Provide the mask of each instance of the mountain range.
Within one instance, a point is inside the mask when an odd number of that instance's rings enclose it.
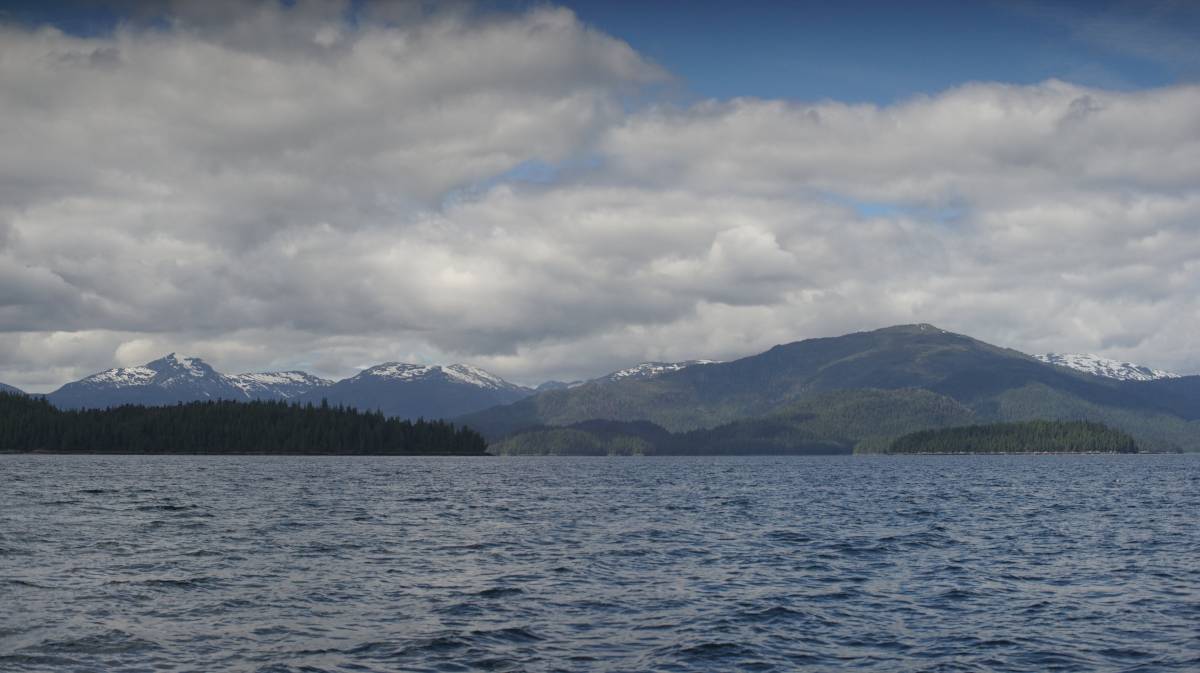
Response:
[[[171,354],[141,366],[109,369],[65,385],[45,396],[52,404],[63,409],[102,408],[130,404],[154,406],[206,400],[270,400],[346,406],[402,418],[449,418],[513,402],[533,394],[537,390],[514,384],[480,368],[465,364],[429,365],[389,362],[367,368],[354,376],[335,382],[300,371],[230,374],[221,374],[201,359]],[[601,377],[595,380],[642,380],[684,368],[700,361],[677,363],[646,363]],[[560,384],[564,388],[577,384]]]
[[[298,400],[308,392],[328,386],[331,382],[303,372],[285,372],[227,375],[219,373],[199,358],[180,357],[173,353],[141,366],[110,369],[67,384],[45,397],[58,408],[99,408],[129,404],[154,406],[213,399],[234,400]]]
[[[746,451],[762,453],[880,451],[895,437],[922,429],[982,423],[1034,420],[1087,420],[1109,424],[1134,436],[1145,451],[1200,450],[1200,376],[1127,381],[1081,371],[924,324],[902,326],[780,345],[760,354],[728,362],[693,366],[649,379],[587,384],[567,389],[547,391],[510,404],[463,416],[458,420],[486,434],[502,453],[564,452],[581,440],[579,433],[591,435],[591,445],[621,451],[717,453]],[[585,424],[606,421],[602,434]]]
[[[433,366],[387,363],[371,367],[350,378],[335,382],[298,371],[233,374],[221,374],[199,358],[181,357],[173,353],[142,366],[110,369],[67,384],[45,397],[58,408],[102,408],[128,404],[155,406],[206,400],[271,400],[319,404],[323,402],[370,411],[381,411],[390,416],[405,418],[444,418],[514,401],[529,394],[530,390],[507,382],[480,369],[466,365]]]
[[[534,389],[510,383],[479,368],[466,365],[422,365],[393,362],[375,365],[337,383],[296,371],[225,375],[199,359],[169,355],[139,367],[111,369],[65,385],[45,397],[60,408],[98,408],[127,404],[161,405],[209,399],[268,400],[347,406],[404,418],[451,418],[481,431],[504,453],[594,452],[607,453],[746,452],[774,453],[876,451],[898,435],[925,429],[979,423],[1033,420],[1088,420],[1106,423],[1131,433],[1145,450],[1200,450],[1200,376],[1184,376],[1088,355],[1032,356],[922,324],[793,342],[735,361],[648,362],[585,381],[547,383]]]
[[[300,401],[315,401],[326,400],[330,403],[366,410],[378,410],[389,416],[412,418],[447,418],[498,405],[510,403],[532,394],[532,390],[506,381],[477,367],[459,364],[444,366],[390,362],[368,368],[354,376],[306,394]]]

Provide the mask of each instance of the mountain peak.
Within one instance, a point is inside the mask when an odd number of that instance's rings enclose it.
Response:
[[[174,351],[141,366],[113,368],[65,385],[48,397],[56,405],[71,408],[100,408],[117,404],[145,404],[152,405],[203,400],[282,400],[291,399],[317,388],[328,386],[332,382],[301,372],[281,372],[227,375],[221,373],[199,358],[181,356]]]
[[[450,418],[515,401],[529,395],[531,390],[511,383],[476,366],[464,364],[432,365],[397,362],[392,361],[365,368],[355,375],[301,397],[300,401],[320,401],[379,411],[389,416],[408,418]]]
[[[1119,361],[1092,354],[1069,354],[1050,353],[1033,357],[1048,364],[1061,366],[1106,378],[1130,381],[1147,381],[1170,378],[1180,378],[1179,374],[1132,363]]]
[[[928,323],[910,324],[896,325],[879,329],[874,331],[880,333],[915,334],[950,334],[947,331]]]
[[[201,359],[193,357],[179,357],[176,353],[172,352],[163,357],[146,364],[142,367],[161,373],[175,373],[195,377],[202,377],[215,375],[215,370]]]

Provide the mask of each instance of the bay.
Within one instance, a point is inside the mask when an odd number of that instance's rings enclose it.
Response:
[[[0,671],[697,671],[730,670],[1003,671],[1192,671],[1200,669],[1200,456],[904,456],[595,458],[383,458],[225,456],[0,456]]]

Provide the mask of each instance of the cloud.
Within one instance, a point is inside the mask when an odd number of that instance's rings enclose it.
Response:
[[[1031,352],[1092,350],[1159,366],[1195,369],[1200,317],[1200,87],[1186,86],[1123,93],[1053,81],[1029,87],[980,82],[886,106],[743,99],[679,105],[643,103],[670,76],[618,40],[586,27],[569,11],[547,7],[516,14],[486,14],[465,5],[431,13],[416,5],[381,5],[349,22],[345,3],[154,6],[170,20],[125,23],[110,35],[82,39],[47,28],[0,27],[0,138],[0,380],[39,391],[115,364],[132,364],[172,350],[199,355],[226,371],[300,367],[333,377],[382,360],[471,361],[523,382],[591,376],[641,359],[732,358],[790,340],[921,320]]]

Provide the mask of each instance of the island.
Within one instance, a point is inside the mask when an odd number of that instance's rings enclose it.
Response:
[[[952,427],[917,431],[894,440],[886,453],[895,454],[1019,454],[1042,453],[1086,453],[1125,454],[1139,452],[1135,440],[1128,434],[1099,423],[1083,421],[1031,421],[1015,423],[1000,423]]]
[[[486,455],[487,444],[481,435],[468,428],[441,421],[387,419],[381,412],[365,412],[326,403],[300,405],[277,401],[257,402],[212,401],[153,407],[128,405],[99,410],[59,410],[43,399],[0,393],[0,453],[180,454],[451,455]]]

